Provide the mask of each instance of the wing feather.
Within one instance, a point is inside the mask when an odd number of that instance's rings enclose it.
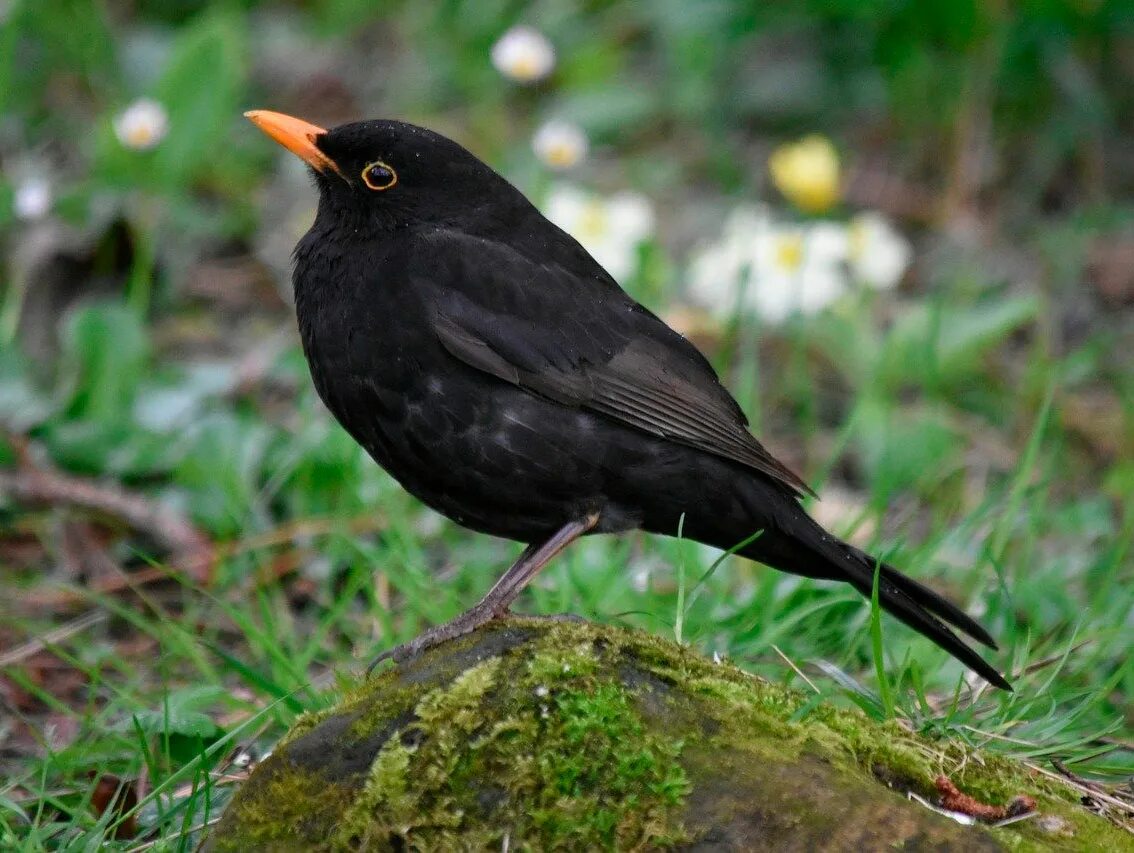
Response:
[[[433,326],[443,347],[458,360],[509,383],[565,405],[586,409],[645,432],[727,458],[763,473],[797,495],[814,494],[802,479],[773,457],[748,430],[745,416],[702,355],[686,340],[618,288],[605,274],[585,277],[554,264],[530,261],[502,244],[479,243],[474,251],[447,254],[478,259],[458,269],[436,270],[426,288],[432,290]]]

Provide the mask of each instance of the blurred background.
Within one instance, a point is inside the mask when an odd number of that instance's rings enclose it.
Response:
[[[678,540],[636,536],[584,540],[548,569],[519,606],[529,612],[568,611],[664,633],[769,677],[917,728],[1122,786],[1134,765],[1134,215],[1134,10],[1128,0],[891,0],[572,2],[307,0],[0,0],[0,780],[0,841],[43,850],[90,838],[123,845],[173,838],[214,818],[230,786],[303,710],[324,706],[339,673],[475,602],[519,547],[463,531],[409,499],[333,422],[312,391],[290,311],[290,250],[312,221],[316,196],[303,166],[240,117],[247,108],[277,109],[325,126],[371,116],[405,119],[447,134],[499,169],[590,250],[631,293],[706,350],[765,442],[823,495],[811,510],[829,526],[958,600],[1002,641],[994,660],[1016,680],[1016,695],[992,695],[935,647],[885,618],[883,654],[871,646],[869,608],[851,591],[773,572]],[[1095,805],[1119,822],[1132,815],[1113,803]]]

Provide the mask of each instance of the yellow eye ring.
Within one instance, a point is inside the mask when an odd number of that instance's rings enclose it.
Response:
[[[361,178],[369,189],[379,191],[386,190],[394,186],[397,182],[397,175],[394,169],[382,161],[373,161],[365,166],[361,173]]]

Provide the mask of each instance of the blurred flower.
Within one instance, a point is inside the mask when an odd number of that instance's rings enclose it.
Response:
[[[166,109],[158,102],[151,99],[143,98],[137,100],[114,119],[115,134],[124,146],[136,150],[148,150],[157,145],[164,137],[168,130],[168,115]]]
[[[541,161],[553,169],[561,170],[573,167],[585,157],[588,149],[588,140],[582,128],[574,123],[563,120],[551,120],[541,126],[532,138],[532,148]]]
[[[552,186],[546,200],[544,212],[548,219],[573,236],[616,280],[623,281],[636,270],[638,262],[638,246],[652,234],[654,226],[654,215],[652,207],[646,198],[636,193],[624,192],[605,198],[587,193],[574,185],[558,184]]]
[[[856,281],[877,289],[891,289],[899,283],[911,262],[912,250],[908,242],[896,228],[882,215],[874,212],[866,212],[856,215],[851,221],[849,227],[849,258],[852,276]]]
[[[813,315],[821,311],[846,293],[847,283],[843,265],[847,250],[846,228],[834,223],[824,222],[811,225],[790,225],[771,228],[762,233],[754,242],[755,272],[754,286],[749,290],[750,302],[762,318],[771,323],[781,323],[793,314]]]
[[[690,261],[688,290],[691,297],[719,316],[728,315],[738,307],[738,302],[751,285],[755,265],[754,244],[772,226],[770,217],[765,207],[742,206],[733,210],[724,223],[720,240],[696,249]]]
[[[14,192],[13,209],[17,218],[29,221],[41,219],[50,211],[52,200],[52,190],[49,182],[44,177],[30,177],[19,183]]]
[[[691,259],[689,274],[689,295],[719,316],[727,316],[738,308],[753,310],[768,323],[780,323],[795,313],[816,314],[847,293],[845,265],[848,248],[847,230],[842,225],[826,222],[802,225],[774,223],[765,208],[741,207],[732,212],[725,224],[721,240],[698,250]]]
[[[770,156],[768,165],[774,186],[796,207],[807,213],[822,213],[830,209],[838,200],[840,189],[840,170],[837,152],[829,139],[821,135],[810,135],[796,142],[779,146]]]
[[[649,566],[640,566],[632,571],[630,575],[632,588],[640,594],[649,590],[651,573]]]
[[[441,514],[427,508],[423,508],[414,521],[413,526],[415,533],[423,539],[430,539],[440,535],[445,526],[445,519]]]
[[[549,75],[555,64],[555,52],[550,42],[543,34],[531,27],[520,25],[509,29],[494,45],[491,51],[491,61],[501,74],[520,83],[533,83],[543,79]]]

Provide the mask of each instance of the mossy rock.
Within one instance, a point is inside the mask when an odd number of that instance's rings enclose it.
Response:
[[[894,724],[878,725],[858,713],[810,703],[806,695],[764,682],[728,664],[714,664],[672,643],[645,634],[579,622],[510,618],[434,649],[408,664],[384,672],[350,689],[333,709],[304,716],[240,789],[204,847],[210,851],[288,850],[673,849],[692,850],[1127,850],[1130,836],[1080,808],[1069,791],[1006,760],[919,738]],[[1023,793],[1036,798],[1042,818],[998,828],[961,825],[906,798],[909,791],[934,799],[933,779],[945,773],[969,795],[997,804]]]

